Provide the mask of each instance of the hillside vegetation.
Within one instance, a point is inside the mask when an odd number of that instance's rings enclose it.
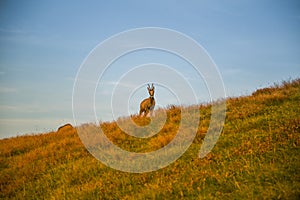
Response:
[[[250,96],[227,99],[227,112],[225,126],[219,139],[212,151],[203,159],[198,158],[198,153],[209,124],[211,105],[192,106],[191,109],[199,109],[201,120],[195,140],[182,157],[165,168],[152,172],[138,174],[122,172],[109,168],[97,160],[86,150],[77,134],[76,129],[69,128],[54,132],[36,135],[29,135],[0,140],[0,199],[188,199],[300,199],[300,79],[284,82],[269,88],[259,89]],[[107,136],[119,147],[136,152],[146,152],[158,149],[165,145],[172,140],[178,128],[181,113],[179,107],[171,106],[163,111],[167,114],[166,123],[159,133],[147,139],[140,139],[127,135],[113,122],[102,123],[101,126]],[[133,120],[138,124],[144,125],[150,122],[148,118],[143,119],[133,116]]]

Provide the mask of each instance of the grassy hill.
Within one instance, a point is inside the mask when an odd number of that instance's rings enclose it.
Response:
[[[227,99],[227,114],[224,129],[216,145],[208,156],[202,159],[198,159],[198,153],[209,123],[211,105],[192,106],[191,109],[200,109],[201,122],[195,140],[189,148],[180,159],[166,167],[157,171],[139,174],[121,172],[107,167],[94,158],[84,147],[76,133],[76,129],[70,128],[59,130],[61,131],[37,135],[30,135],[0,140],[0,199],[7,199],[168,199],[300,199],[300,79],[258,90],[250,96]],[[115,122],[100,124],[106,134],[115,144],[130,151],[143,152],[151,151],[162,147],[172,140],[177,129],[181,113],[179,107],[171,107],[165,110],[168,116],[166,124],[158,134],[148,139],[139,139],[126,135],[120,130]],[[140,119],[133,117],[137,124],[148,124],[150,119]]]

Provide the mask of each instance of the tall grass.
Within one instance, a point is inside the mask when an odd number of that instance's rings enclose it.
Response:
[[[133,174],[117,171],[104,165],[89,154],[80,141],[75,129],[68,129],[63,131],[37,135],[30,135],[0,140],[0,199],[7,199],[169,199],[300,199],[300,148],[300,79],[287,81],[272,87],[258,90],[250,96],[227,99],[227,111],[226,122],[222,134],[212,152],[206,158],[198,159],[198,153],[209,124],[211,105],[193,106],[192,108],[200,111],[201,122],[195,139],[193,143],[180,159],[166,167],[157,171],[139,174]],[[124,133],[118,126],[116,122],[104,123],[100,125],[109,139],[122,148],[137,152],[146,152],[158,149],[165,145],[172,140],[178,129],[181,113],[179,107],[172,107],[158,112],[164,112],[167,116],[167,120],[158,133],[147,139],[130,136]],[[150,124],[149,119],[143,119],[133,116],[122,119],[125,124],[131,119],[140,125]]]

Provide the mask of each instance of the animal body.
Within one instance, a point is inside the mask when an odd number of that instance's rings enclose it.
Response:
[[[72,125],[69,123],[67,124],[66,124],[62,126],[59,127],[57,131],[58,132],[65,132],[63,131],[74,129]]]
[[[153,83],[151,87],[150,86],[148,83],[148,87],[147,87],[149,95],[150,95],[150,97],[143,100],[140,104],[140,109],[139,116],[147,116],[149,112],[150,112],[152,116],[152,112],[153,112],[155,106],[154,91],[155,87],[154,89]]]

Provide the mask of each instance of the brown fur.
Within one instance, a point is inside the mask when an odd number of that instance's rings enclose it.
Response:
[[[69,123],[67,124],[66,124],[62,126],[59,127],[57,131],[58,132],[63,132],[65,130],[73,129],[73,126]]]
[[[154,91],[155,87],[154,89],[153,83],[151,88],[149,84],[148,83],[148,87],[147,87],[150,97],[143,100],[140,104],[140,110],[139,114],[141,117],[143,113],[145,117],[146,116],[147,116],[150,111],[152,114],[152,110],[153,111],[155,106]]]

